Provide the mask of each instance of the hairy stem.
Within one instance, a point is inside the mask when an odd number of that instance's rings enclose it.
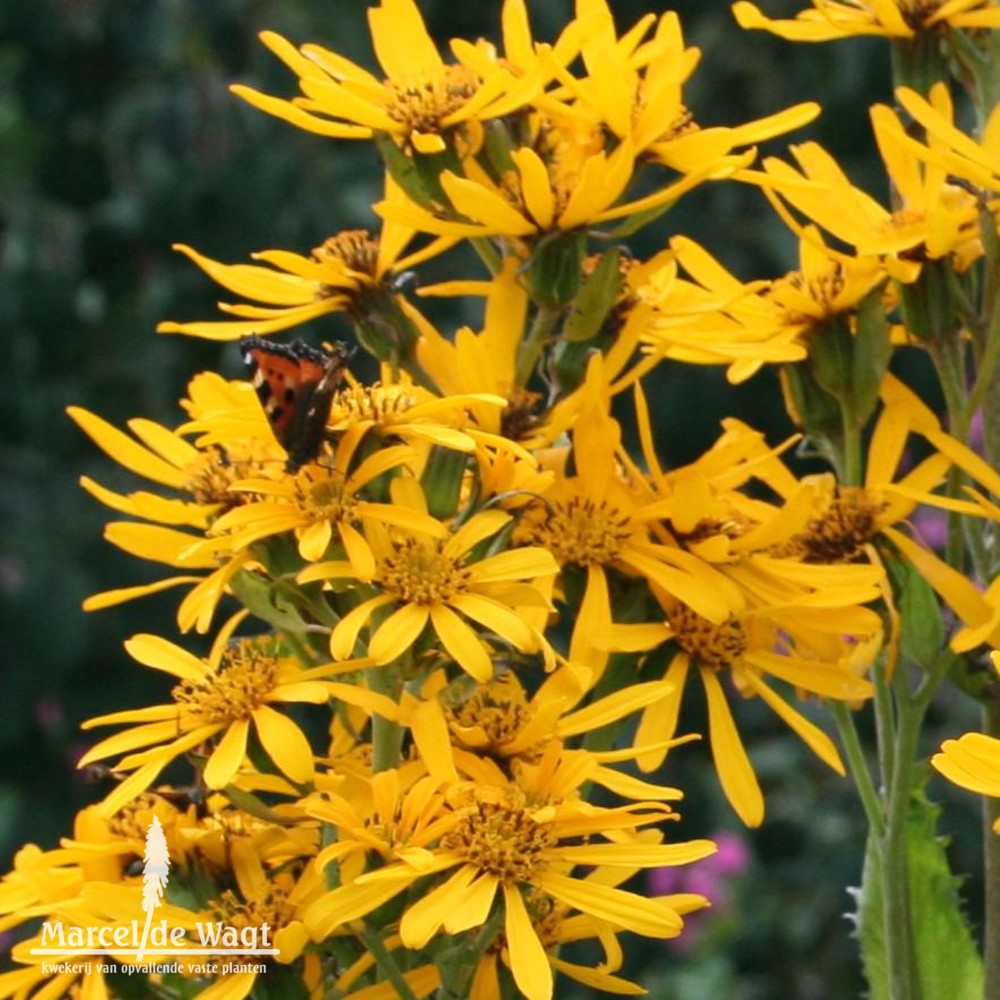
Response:
[[[418,1000],[404,977],[391,953],[386,947],[378,933],[366,925],[361,936],[366,947],[374,959],[381,977],[392,985],[399,1000]]]

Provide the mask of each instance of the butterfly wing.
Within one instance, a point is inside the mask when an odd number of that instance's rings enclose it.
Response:
[[[251,380],[277,439],[288,453],[287,469],[291,472],[317,457],[323,440],[334,393],[342,380],[348,359],[352,353],[345,345],[337,343],[331,353],[315,350],[299,340],[284,345],[258,337],[245,337],[240,342],[241,354],[251,373]]]

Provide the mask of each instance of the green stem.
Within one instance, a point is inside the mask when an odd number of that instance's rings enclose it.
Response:
[[[394,769],[400,763],[403,729],[399,724],[374,714],[372,718],[372,771],[377,772]],[[403,687],[401,666],[397,663],[371,668],[365,671],[369,688],[376,693],[382,694],[398,702]]]
[[[395,990],[399,1000],[417,1000],[416,996],[405,979],[390,951],[386,948],[380,936],[368,926],[364,924],[364,930],[361,936],[365,945],[370,952],[383,979],[389,982]]]
[[[442,972],[442,981],[437,993],[438,1000],[457,1000],[468,996],[473,975],[487,949],[492,946],[503,926],[504,911],[502,906],[496,905],[489,919],[483,926],[474,939],[461,943],[448,951],[438,956],[438,965]]]
[[[830,705],[832,713],[848,763],[849,770],[858,792],[875,843],[880,851],[885,832],[885,827],[880,799],[875,787],[855,725],[853,713],[842,701],[831,701]]]
[[[485,237],[469,239],[469,243],[483,262],[492,276],[497,275],[502,268],[502,263],[503,259],[501,255],[490,241]]]
[[[982,802],[982,831],[984,846],[984,971],[985,975],[984,1000],[1000,1000],[1000,835],[994,832],[993,826],[1000,818],[1000,800],[984,795]],[[982,705],[983,732],[989,736],[1000,737],[1000,703],[994,698],[988,698]]]
[[[526,386],[536,368],[545,346],[563,310],[557,305],[542,303],[538,307],[530,329],[519,347],[515,379],[516,385],[522,387]]]
[[[839,473],[842,484],[849,486],[861,486],[863,479],[863,459],[861,445],[861,434],[853,407],[842,400],[841,404],[842,426],[842,444]]]
[[[879,656],[873,670],[874,698],[874,708],[878,751],[879,769],[883,790],[887,787],[888,782],[895,769],[896,719],[892,693],[886,673],[885,657]]]
[[[965,346],[955,336],[936,340],[927,346],[941,385],[948,415],[949,432],[962,443],[966,443],[972,412],[967,401]],[[946,556],[949,565],[962,571],[964,565],[965,543],[961,515],[951,512],[948,519],[948,537]],[[961,497],[963,477],[961,470],[954,466],[949,471],[947,481],[947,496]]]
[[[891,994],[892,1000],[920,1000],[921,986],[916,969],[913,934],[913,919],[909,899],[908,823],[913,773],[919,736],[927,699],[914,699],[907,688],[904,665],[900,662],[892,685],[896,695],[897,719],[894,767],[886,788],[886,833],[884,843],[884,923]]]

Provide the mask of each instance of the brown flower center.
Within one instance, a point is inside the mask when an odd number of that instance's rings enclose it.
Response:
[[[473,71],[462,65],[448,65],[441,75],[421,79],[416,77],[401,81],[386,80],[385,85],[391,93],[391,98],[385,110],[391,118],[412,131],[433,133],[441,130],[441,121],[464,106],[477,91],[479,84]]]
[[[717,625],[702,617],[686,606],[678,603],[668,614],[668,621],[674,631],[677,644],[687,652],[701,665],[719,668],[731,665],[739,659],[747,649],[748,641],[746,633],[741,623],[732,617]]]
[[[394,544],[392,552],[380,562],[378,578],[384,590],[400,601],[427,606],[452,600],[469,589],[472,574],[457,560],[443,553],[439,544],[408,539],[403,542]]]
[[[508,881],[530,882],[535,874],[548,866],[544,854],[556,841],[547,828],[537,822],[523,806],[507,801],[491,802],[479,800],[475,803],[453,829],[442,838],[441,843],[445,849],[455,851],[466,861],[483,871]]]
[[[604,501],[594,501],[588,498],[573,497],[565,501],[550,501],[543,516],[537,516],[527,527],[528,543],[540,545],[549,550],[560,565],[570,564],[579,566],[608,565],[617,558],[625,541],[632,536],[632,522],[629,516]]]
[[[270,643],[263,644],[255,640],[237,640],[226,649],[215,672],[197,681],[186,680],[175,686],[171,694],[178,705],[192,715],[198,724],[225,723],[248,718],[274,690],[278,670],[277,661]]]

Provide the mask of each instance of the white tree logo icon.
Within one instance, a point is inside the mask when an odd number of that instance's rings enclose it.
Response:
[[[166,841],[159,819],[154,815],[147,832],[144,857],[142,909],[147,913],[142,936],[137,955],[137,961],[142,961],[150,930],[154,910],[161,906],[170,864]]]

